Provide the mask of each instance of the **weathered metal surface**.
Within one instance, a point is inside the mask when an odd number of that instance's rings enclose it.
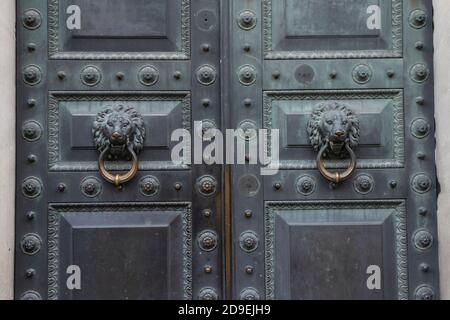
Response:
[[[388,0],[376,1],[344,0],[221,0],[134,0],[124,1],[51,0],[19,0],[17,7],[17,120],[16,299],[224,299],[435,299],[439,297],[436,228],[436,193],[438,189],[434,165],[432,10],[430,1]],[[280,130],[280,171],[272,176],[263,176],[252,152],[245,154],[245,165],[220,166],[194,165],[171,161],[171,131],[182,128],[208,141],[208,129],[242,128],[237,137],[249,144],[257,139],[254,129]],[[134,179],[118,187],[104,181],[98,170],[98,155],[91,128],[99,112],[120,105],[128,106],[141,115],[145,133]],[[313,110],[329,104],[341,105],[357,119],[358,126],[349,126],[349,113],[329,120],[343,124],[345,141],[357,158],[353,172],[348,150],[324,141],[329,155],[322,155],[323,166],[331,173],[352,169],[346,181],[328,182],[317,168],[317,152],[310,143],[324,132],[320,115],[307,132]],[[106,164],[108,172],[127,172],[132,166],[124,153]],[[81,290],[66,285],[71,265],[81,267]],[[223,171],[227,173],[230,194],[223,194]],[[197,132],[193,132],[194,120],[204,122]],[[223,208],[223,195],[232,214]]]

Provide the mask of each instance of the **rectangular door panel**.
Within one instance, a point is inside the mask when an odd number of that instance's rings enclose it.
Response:
[[[187,203],[134,203],[129,202],[113,204],[51,204],[49,208],[48,250],[49,264],[49,299],[119,299],[123,300],[162,299],[190,299],[192,295],[192,253],[190,244],[192,240],[192,228],[191,205]],[[67,290],[65,269],[72,265],[77,265],[82,271],[84,290],[75,291]]]
[[[266,59],[313,59],[336,58],[369,58],[402,57],[402,0],[368,0],[364,1],[352,0],[321,0],[317,1],[311,0],[289,0],[281,1],[263,0],[264,52]]]
[[[407,297],[407,280],[406,209],[404,201],[343,201],[339,202],[324,201],[320,202],[267,202],[265,214],[266,263],[266,298],[277,299],[327,299],[401,299]],[[380,267],[384,270],[382,282],[385,291],[375,290],[367,280],[368,270]]]
[[[66,0],[49,0],[48,5],[49,37],[49,55],[51,59],[120,59],[124,60],[137,59],[143,60],[154,59],[189,59],[190,53],[190,0],[150,0],[130,0],[126,2],[118,0],[102,0],[93,2],[85,0],[70,1]]]

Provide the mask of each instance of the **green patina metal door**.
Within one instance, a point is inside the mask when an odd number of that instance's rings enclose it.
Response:
[[[436,218],[436,195],[438,191],[434,161],[434,117],[431,0],[100,0],[21,0],[17,2],[17,113],[16,298],[29,299],[430,299],[439,297]],[[243,164],[193,164],[173,161],[172,150],[177,144],[171,134],[178,128],[207,140],[208,129],[243,129],[235,135],[248,145]],[[254,141],[273,161],[267,166],[252,146]],[[199,131],[193,124],[203,121]]]
[[[231,5],[232,22],[230,26],[231,52],[230,56],[232,127],[241,126],[279,130],[279,173],[261,178],[258,166],[238,166],[233,168],[233,191],[234,297],[252,295],[268,299],[432,299],[439,295],[436,222],[436,193],[438,186],[435,176],[434,154],[432,8],[431,1],[371,0],[263,0],[259,1],[233,1]]]

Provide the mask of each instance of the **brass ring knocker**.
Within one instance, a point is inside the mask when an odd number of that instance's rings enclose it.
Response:
[[[118,187],[123,184],[133,179],[137,173],[139,168],[137,156],[133,149],[132,145],[129,143],[127,148],[130,153],[132,157],[132,167],[128,173],[122,175],[116,174],[115,175],[107,171],[105,167],[104,160],[109,151],[109,148],[107,148],[100,154],[99,161],[99,169],[100,173],[104,179]]]
[[[326,179],[331,182],[338,183],[345,181],[350,178],[356,169],[357,158],[354,152],[350,146],[348,142],[346,142],[345,147],[350,156],[351,160],[350,166],[342,173],[338,172],[333,173],[327,170],[325,166],[323,159],[322,160],[324,152],[328,149],[328,143],[324,144],[317,157],[317,165],[320,172],[322,176]]]

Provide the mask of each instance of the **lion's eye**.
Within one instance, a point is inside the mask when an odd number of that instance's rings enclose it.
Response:
[[[113,126],[113,123],[110,121],[108,121],[107,124],[109,126]]]
[[[122,126],[125,127],[129,126],[130,124],[131,123],[127,121],[123,123]]]
[[[332,125],[333,123],[333,121],[331,120],[329,120],[325,122],[329,125]]]
[[[343,125],[347,125],[348,123],[348,121],[343,121],[342,123]]]

